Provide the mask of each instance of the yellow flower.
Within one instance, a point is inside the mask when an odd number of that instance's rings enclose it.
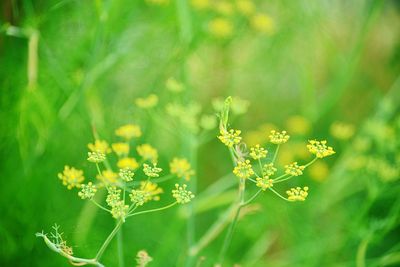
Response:
[[[308,195],[308,187],[304,187],[302,190],[300,187],[295,187],[297,188],[292,188],[286,192],[290,201],[305,201]]]
[[[230,129],[229,131],[225,130],[221,130],[220,133],[222,135],[218,136],[218,137],[222,143],[229,147],[233,147],[233,145],[239,144],[242,139],[240,136],[241,132],[242,131],[238,130]]]
[[[80,188],[81,186],[81,184],[84,180],[83,171],[81,170],[76,169],[72,167],[72,168],[68,166],[65,166],[63,172],[64,173],[59,173],[58,176],[62,181],[63,185],[67,186],[68,189],[71,189],[75,187]]]
[[[254,3],[250,0],[237,0],[236,3],[237,8],[238,10],[242,15],[247,16],[252,15],[255,11],[255,7]]]
[[[270,133],[269,138],[271,143],[276,144],[281,144],[285,143],[289,140],[290,136],[285,133],[287,133],[286,131],[278,132],[274,130],[273,129]]]
[[[272,187],[273,187],[273,180],[268,177],[262,177],[264,178],[257,177],[256,180],[256,186],[261,188],[264,191],[269,188]]]
[[[154,94],[150,94],[150,95],[144,98],[138,98],[135,100],[135,104],[140,108],[146,109],[154,107],[158,104],[158,96]]]
[[[311,125],[310,121],[305,118],[301,116],[297,116],[297,115],[289,118],[286,123],[286,126],[289,132],[290,132],[294,135],[298,134],[301,135],[305,135],[309,133],[311,129]]]
[[[254,172],[251,165],[249,160],[244,160],[246,161],[239,161],[233,171],[233,172],[237,177],[242,178],[246,178],[244,179],[251,177],[254,173]]]
[[[192,192],[187,190],[187,185],[185,184],[184,183],[181,187],[179,184],[175,184],[175,188],[176,189],[172,190],[172,195],[176,200],[176,202],[181,204],[185,204],[189,202],[195,197],[193,193]]]
[[[250,153],[249,155],[255,160],[262,159],[260,158],[265,158],[268,152],[267,150],[266,150],[258,144],[255,146],[250,148]]]
[[[263,176],[267,176],[269,177],[274,175],[277,170],[278,169],[274,167],[273,163],[268,163],[270,164],[265,164],[262,168],[262,172]]]
[[[210,5],[210,0],[191,0],[191,4],[195,9],[202,10],[208,8]]]
[[[111,213],[113,217],[113,218],[118,219],[123,219],[121,220],[125,221],[125,218],[129,210],[129,206],[125,204],[123,200],[116,202],[115,205],[112,206]]]
[[[115,184],[117,182],[118,174],[113,172],[114,171],[108,170],[103,170],[101,175],[98,174],[96,177],[98,179],[107,184]]]
[[[160,194],[163,193],[163,189],[161,188],[155,183],[143,181],[140,184],[140,190],[147,192],[145,202],[147,202],[151,200],[157,201],[160,200]]]
[[[117,163],[118,168],[122,169],[129,168],[133,170],[139,167],[139,165],[135,158],[125,157],[127,158],[124,158],[120,159]]]
[[[170,170],[171,174],[176,174],[178,178],[183,178],[186,180],[190,180],[190,178],[193,174],[194,176],[194,172],[191,168],[191,166],[190,164],[186,159],[182,158],[174,158],[170,163]]]
[[[112,148],[117,155],[119,156],[123,156],[128,154],[129,152],[129,144],[127,143],[113,143],[112,146]]]
[[[156,149],[150,145],[148,144],[142,144],[136,148],[138,153],[144,160],[148,160],[152,162],[157,162],[158,157],[158,153]]]
[[[128,140],[129,140],[134,137],[136,138],[141,136],[142,134],[141,130],[139,126],[134,124],[128,124],[123,126],[122,126],[115,131],[115,134]]]
[[[310,152],[311,153],[316,155],[316,157],[321,158],[322,158],[335,154],[335,152],[332,147],[330,147],[326,145],[327,141],[326,140],[320,141],[313,140],[309,140],[309,145],[308,143],[307,147]]]
[[[91,150],[93,152],[100,152],[104,154],[111,153],[111,148],[110,150],[109,145],[106,141],[102,140],[95,140],[94,144],[90,143],[88,145],[89,150]]]
[[[251,26],[256,30],[263,33],[271,34],[273,33],[275,29],[275,25],[273,19],[267,15],[263,14],[255,14],[251,19]]]
[[[336,122],[331,125],[330,130],[331,135],[338,139],[343,140],[347,140],[351,138],[354,134],[355,133],[355,129],[354,125],[348,123],[340,122]]]
[[[78,196],[82,199],[92,199],[97,191],[96,185],[93,185],[92,182],[89,182],[87,185],[83,184],[81,186],[82,188],[80,192],[78,192]]]
[[[305,166],[299,166],[297,162],[295,162],[288,165],[285,165],[285,173],[292,176],[298,176],[303,174],[303,170],[305,169]]]
[[[218,38],[227,38],[231,36],[233,32],[233,27],[232,23],[228,19],[222,18],[216,18],[209,22],[208,29],[209,27],[209,32],[213,35]]]

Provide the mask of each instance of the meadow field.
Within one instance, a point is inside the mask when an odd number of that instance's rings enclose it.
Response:
[[[0,5],[0,208],[0,266],[222,267],[321,267],[367,267],[400,266],[400,2],[396,0],[309,1],[301,0],[1,0]]]

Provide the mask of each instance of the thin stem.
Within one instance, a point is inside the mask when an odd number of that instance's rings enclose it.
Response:
[[[174,202],[166,206],[159,208],[147,210],[134,213],[129,214],[127,217],[129,217],[142,214],[148,213],[155,212],[167,209],[177,204],[179,202]]]
[[[273,163],[274,163],[277,157],[279,151],[280,145],[281,144],[278,144],[273,157],[272,162]]]
[[[288,177],[283,179],[277,180],[279,179],[274,180],[273,183],[279,183],[290,179],[295,176],[292,175]]]
[[[316,156],[315,158],[308,163],[309,164],[304,165],[305,169],[306,168],[315,162],[318,158]]]
[[[96,206],[105,211],[110,213],[112,211],[108,209],[103,206],[97,202],[93,199],[89,200],[96,205]]]
[[[278,177],[273,179],[275,181],[277,181],[283,178],[289,174],[287,174],[286,173]]]
[[[101,247],[96,255],[95,260],[98,261],[102,256],[105,250],[108,246],[111,241],[122,225],[123,224],[123,220],[119,220],[112,232],[110,234],[105,241]]]
[[[102,172],[101,171],[98,163],[94,164],[96,165],[96,169],[97,169],[99,175],[102,176]]]
[[[282,199],[286,201],[291,202],[290,200],[284,197],[276,191],[270,187],[269,189]]]
[[[246,206],[247,205],[257,197],[262,191],[262,189],[259,189],[251,198],[242,204],[242,206]]]

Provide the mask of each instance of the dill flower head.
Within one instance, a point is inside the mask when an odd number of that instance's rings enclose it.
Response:
[[[120,178],[126,182],[132,181],[133,179],[134,173],[132,169],[128,168],[123,168],[125,169],[120,169],[119,174]]]
[[[105,154],[98,151],[96,152],[88,152],[88,156],[87,160],[90,162],[95,163],[99,163],[105,161],[106,157],[106,155]]]
[[[132,190],[130,195],[129,193],[129,195],[132,202],[133,203],[137,206],[141,206],[148,201],[149,197],[149,193],[143,190]]]
[[[242,139],[242,137],[240,137],[241,132],[242,131],[238,130],[231,129],[228,131],[224,129],[220,131],[220,136],[218,136],[218,137],[222,143],[229,147],[233,147],[235,145],[240,143]]]
[[[116,219],[120,219],[124,220],[128,212],[129,208],[129,206],[127,205],[125,205],[124,201],[120,200],[121,201],[114,202],[116,203],[112,206],[111,211],[112,216]]]
[[[93,152],[99,152],[104,154],[111,153],[111,148],[110,150],[109,145],[106,141],[102,140],[95,140],[95,142],[93,143],[89,143],[88,146],[89,150]]]
[[[186,190],[187,186],[188,185],[184,184],[181,187],[179,184],[175,184],[175,188],[176,189],[172,190],[172,196],[176,199],[177,203],[184,204],[190,202],[193,197],[194,199],[194,194],[190,191]]]
[[[65,166],[63,172],[58,174],[59,179],[62,180],[63,185],[67,186],[68,189],[71,189],[75,187],[80,188],[81,184],[84,180],[83,172],[84,171],[73,168],[74,167]]]
[[[269,177],[274,175],[277,170],[274,166],[273,163],[271,163],[263,165],[262,172],[263,176],[269,176]]]
[[[320,141],[314,140],[309,140],[309,144],[307,146],[308,150],[317,157],[320,158],[322,158],[335,154],[335,152],[332,147],[326,145],[328,141],[324,140]]]
[[[158,103],[158,96],[154,94],[150,94],[150,95],[144,98],[138,98],[135,100],[135,104],[140,108],[147,109],[155,107]]]
[[[100,176],[100,174],[99,174],[95,177],[104,183],[107,184],[115,184],[117,182],[118,174],[113,172],[114,171],[108,170],[103,170]]]
[[[237,0],[236,3],[237,8],[238,10],[242,15],[247,16],[252,15],[255,11],[256,8],[255,7],[254,3],[250,0]]]
[[[127,143],[113,143],[112,146],[113,151],[119,156],[123,156],[128,154],[129,152],[129,144]]]
[[[267,150],[266,150],[258,144],[253,147],[250,148],[250,153],[249,155],[255,160],[262,159],[260,158],[265,158],[268,152]]]
[[[250,22],[252,27],[256,30],[262,33],[270,34],[274,33],[275,28],[275,24],[272,18],[269,16],[265,14],[257,14],[252,17]]]
[[[126,158],[121,158],[117,163],[118,168],[122,169],[127,168],[133,169],[133,170],[139,167],[139,165],[135,158],[125,157]]]
[[[140,184],[140,190],[147,192],[147,197],[145,202],[153,200],[156,201],[160,200],[160,196],[159,195],[163,193],[163,189],[161,188],[155,183],[143,181]]]
[[[86,186],[86,184],[82,184],[81,186],[81,190],[82,191],[78,192],[78,196],[82,198],[80,199],[92,199],[97,191],[97,190],[96,186],[91,183],[93,182],[89,182]]]
[[[303,170],[305,169],[305,166],[299,166],[297,162],[295,162],[288,165],[285,165],[285,173],[294,176],[298,176],[303,174]]]
[[[254,172],[251,165],[249,160],[244,160],[246,161],[239,161],[237,165],[234,169],[233,172],[237,177],[242,178],[247,178],[251,177],[254,173]]]
[[[163,170],[160,168],[158,168],[156,163],[153,163],[153,166],[151,166],[147,164],[143,164],[143,172],[144,172],[146,176],[151,177],[159,177],[159,173]]]
[[[138,125],[132,124],[128,124],[126,125],[119,127],[121,128],[116,129],[115,133],[116,135],[126,139],[127,140],[131,140],[129,139],[140,137],[142,134],[141,129]]]
[[[208,29],[209,27],[209,32],[213,35],[218,38],[226,38],[230,37],[233,33],[233,26],[231,21],[225,18],[215,18],[209,22]]]
[[[121,190],[114,186],[107,188],[108,192],[107,199],[106,197],[106,202],[109,206],[113,207],[113,206],[117,205],[117,204],[120,200]]]
[[[256,186],[261,188],[264,191],[269,188],[272,187],[273,187],[273,180],[271,179],[267,176],[261,178],[259,177],[257,177],[256,180]]]
[[[303,189],[300,187],[295,187],[297,188],[292,188],[286,192],[290,201],[303,201],[307,198],[308,194],[308,187],[303,187]]]
[[[171,174],[174,174],[178,176],[176,177],[183,178],[186,180],[190,180],[190,178],[193,174],[194,176],[194,172],[191,168],[191,166],[187,159],[183,158],[174,158],[170,163],[170,170]]]
[[[136,257],[136,261],[137,265],[136,267],[146,267],[149,262],[153,261],[153,258],[149,256],[149,255],[145,250],[141,250],[137,253]]]
[[[136,148],[138,153],[144,160],[148,160],[152,162],[156,162],[158,158],[158,152],[155,148],[148,144],[142,144],[144,145],[140,145]]]
[[[168,90],[174,93],[179,93],[183,91],[184,89],[183,84],[177,81],[175,78],[171,77],[166,81],[166,85],[165,83],[167,90]]]
[[[281,144],[285,143],[289,140],[290,136],[289,135],[288,136],[286,131],[278,132],[280,131],[271,130],[269,137],[271,143],[276,144]]]

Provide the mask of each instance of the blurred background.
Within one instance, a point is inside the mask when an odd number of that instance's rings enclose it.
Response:
[[[0,27],[0,84],[1,88],[0,175],[0,266],[69,266],[66,260],[48,249],[34,233],[49,230],[54,223],[61,225],[64,234],[77,256],[92,257],[114,225],[113,218],[90,207],[77,197],[76,192],[67,190],[56,176],[66,164],[85,170],[86,177],[95,176],[95,170],[86,160],[87,144],[93,142],[95,133],[109,142],[115,141],[114,130],[122,124],[138,123],[144,131],[140,143],[148,142],[159,149],[161,167],[168,169],[168,163],[174,155],[187,157],[198,175],[189,183],[198,196],[194,204],[194,216],[189,220],[184,208],[138,217],[126,223],[123,229],[125,266],[134,266],[137,251],[145,248],[154,259],[150,266],[183,266],[188,243],[198,239],[234,198],[236,180],[231,174],[232,166],[227,149],[218,141],[214,118],[222,99],[229,95],[237,97],[231,126],[241,129],[247,144],[266,144],[269,129],[286,129],[292,137],[279,155],[278,162],[282,165],[292,161],[306,162],[310,157],[304,147],[308,139],[327,139],[337,152],[334,156],[319,161],[297,179],[276,189],[284,192],[288,186],[310,186],[310,196],[304,203],[288,203],[267,192],[245,210],[239,222],[227,255],[226,266],[400,266],[400,111],[400,1],[318,1],[138,0],[95,0],[91,1],[57,0],[2,0]],[[199,254],[205,257],[200,266],[213,266],[223,240],[222,234]],[[135,99],[156,93],[159,100],[154,110],[148,111],[135,105]],[[117,266],[115,241],[104,256],[105,266]],[[170,196],[165,192],[160,203],[168,203]],[[167,193],[176,181],[172,181],[164,186]]]

